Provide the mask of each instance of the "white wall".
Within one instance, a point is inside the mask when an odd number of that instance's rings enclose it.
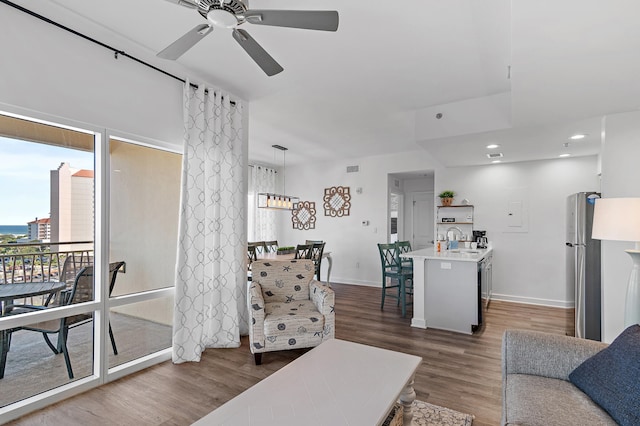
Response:
[[[347,283],[380,286],[380,264],[376,243],[386,242],[388,180],[386,174],[404,171],[435,170],[435,193],[450,188],[457,192],[457,199],[468,198],[475,206],[475,229],[485,229],[495,248],[494,265],[494,293],[498,299],[563,307],[573,306],[573,288],[567,288],[565,277],[565,205],[568,194],[583,191],[600,190],[596,156],[496,165],[444,169],[426,154],[416,152],[388,157],[369,157],[287,168],[287,193],[298,196],[304,201],[315,201],[317,212],[316,229],[306,231],[293,230],[289,212],[279,212],[279,245],[295,245],[307,239],[324,239],[327,243],[326,250],[331,251],[334,258],[332,281]],[[322,197],[325,188],[338,185],[350,186],[352,196],[352,208],[350,217],[334,218],[324,216]],[[523,199],[527,204],[526,232],[509,232],[505,225],[507,199]],[[346,173],[346,165],[360,164],[360,173]],[[370,220],[370,225],[366,228],[361,225],[362,220]],[[357,187],[363,187],[362,195],[354,193]]]
[[[569,194],[582,191],[598,191],[597,157],[591,156],[555,160],[499,164],[485,166],[441,169],[436,172],[435,194],[449,188],[457,193],[454,203],[466,197],[475,206],[474,229],[485,230],[494,248],[493,277],[494,298],[521,302],[564,307],[572,306],[574,298],[573,289],[567,289],[565,277],[565,226],[566,198]],[[508,200],[520,200],[524,202],[523,226],[519,228],[508,228]]]
[[[638,166],[640,158],[640,112],[631,112],[607,116],[605,125],[606,135],[602,153],[602,195],[607,198],[616,197],[640,197],[640,170]],[[624,328],[624,309],[626,290],[629,276],[632,266],[631,258],[623,250],[633,248],[633,243],[609,241],[602,241],[603,307],[603,341],[611,343]]]
[[[183,83],[124,57],[115,60],[113,52],[55,27],[5,5],[0,5],[0,16],[2,64],[0,68],[0,110],[65,124],[72,122],[79,127],[110,129],[120,136],[181,151],[183,135],[182,91]],[[152,243],[160,245],[165,238],[175,248],[176,236],[172,233],[164,233]],[[33,8],[47,15],[42,9],[53,7],[49,2],[33,2]],[[166,299],[145,302],[159,309],[166,308]],[[69,26],[80,30],[89,24],[76,18]],[[142,58],[149,52],[128,50],[128,53]],[[112,36],[104,30],[102,41],[109,43]],[[135,271],[136,267],[128,258],[128,270]],[[124,273],[118,280],[126,281],[130,275]],[[244,146],[247,153],[247,132],[245,132]],[[245,130],[248,123],[246,114],[243,118]],[[172,284],[170,279],[157,287]],[[119,226],[115,217],[114,226]],[[244,110],[248,114],[248,104]]]
[[[278,240],[280,245],[295,245],[307,239],[321,239],[327,242],[325,250],[332,252],[333,266],[331,281],[338,282],[379,286],[381,282],[381,271],[379,255],[376,244],[387,242],[388,210],[388,174],[413,171],[432,170],[440,165],[425,150],[386,156],[374,156],[357,159],[339,159],[326,163],[314,163],[286,168],[286,186],[288,195],[298,196],[303,201],[312,201],[316,202],[317,218],[315,230],[301,231],[292,229],[291,214],[285,211],[278,212]],[[323,201],[324,189],[334,186],[350,186],[352,208],[349,216],[340,218],[324,216]],[[346,165],[360,165],[360,171],[356,173],[346,173]],[[369,220],[369,226],[361,226],[362,220]],[[355,193],[358,186],[363,188],[362,194]],[[323,262],[323,271],[326,271],[326,262]]]
[[[182,83],[123,57],[116,60],[112,52],[2,4],[0,16],[2,62],[0,84],[0,102],[57,117],[121,131],[174,144],[179,147],[182,140]]]

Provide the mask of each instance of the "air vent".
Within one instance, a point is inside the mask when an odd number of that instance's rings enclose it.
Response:
[[[489,159],[503,158],[503,154],[501,153],[490,153],[486,154]]]
[[[353,166],[346,166],[348,167],[346,169],[347,173],[352,173],[359,172],[359,166],[357,165]]]

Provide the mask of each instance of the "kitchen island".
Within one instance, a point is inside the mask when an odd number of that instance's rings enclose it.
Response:
[[[434,246],[402,254],[401,257],[413,259],[413,315],[411,326],[421,328],[436,328],[470,334],[482,323],[484,306],[485,308],[491,295],[491,272],[492,249],[467,249],[435,251]]]

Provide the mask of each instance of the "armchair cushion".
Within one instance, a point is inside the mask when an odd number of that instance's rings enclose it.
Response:
[[[252,268],[253,274],[252,279],[260,283],[263,293],[264,298],[266,303],[279,302],[289,302],[301,300],[309,300],[309,284],[315,272],[314,263],[301,259],[302,260],[280,261],[269,261],[254,263]]]
[[[621,426],[640,425],[640,325],[634,325],[629,327],[624,331],[605,349],[588,359],[575,369],[569,376],[570,381],[608,412]]]
[[[264,329],[265,335],[270,336],[273,340],[282,337],[287,340],[287,345],[292,346],[299,344],[313,343],[312,347],[318,344],[322,341],[322,335],[324,327],[324,321],[313,303],[308,300],[291,303],[267,303],[265,306],[265,316]],[[306,342],[299,341],[304,338]],[[289,339],[290,336],[293,340]]]

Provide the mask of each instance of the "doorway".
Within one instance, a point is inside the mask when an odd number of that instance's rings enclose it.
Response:
[[[434,239],[434,171],[418,171],[402,173],[388,174],[388,181],[389,192],[388,205],[390,227],[389,228],[389,241],[410,241],[413,250],[424,248],[431,244]]]
[[[412,246],[415,250],[424,248],[433,243],[434,239],[434,192],[424,192],[422,193],[416,193],[412,194],[411,207],[412,231],[413,229],[412,240]]]

